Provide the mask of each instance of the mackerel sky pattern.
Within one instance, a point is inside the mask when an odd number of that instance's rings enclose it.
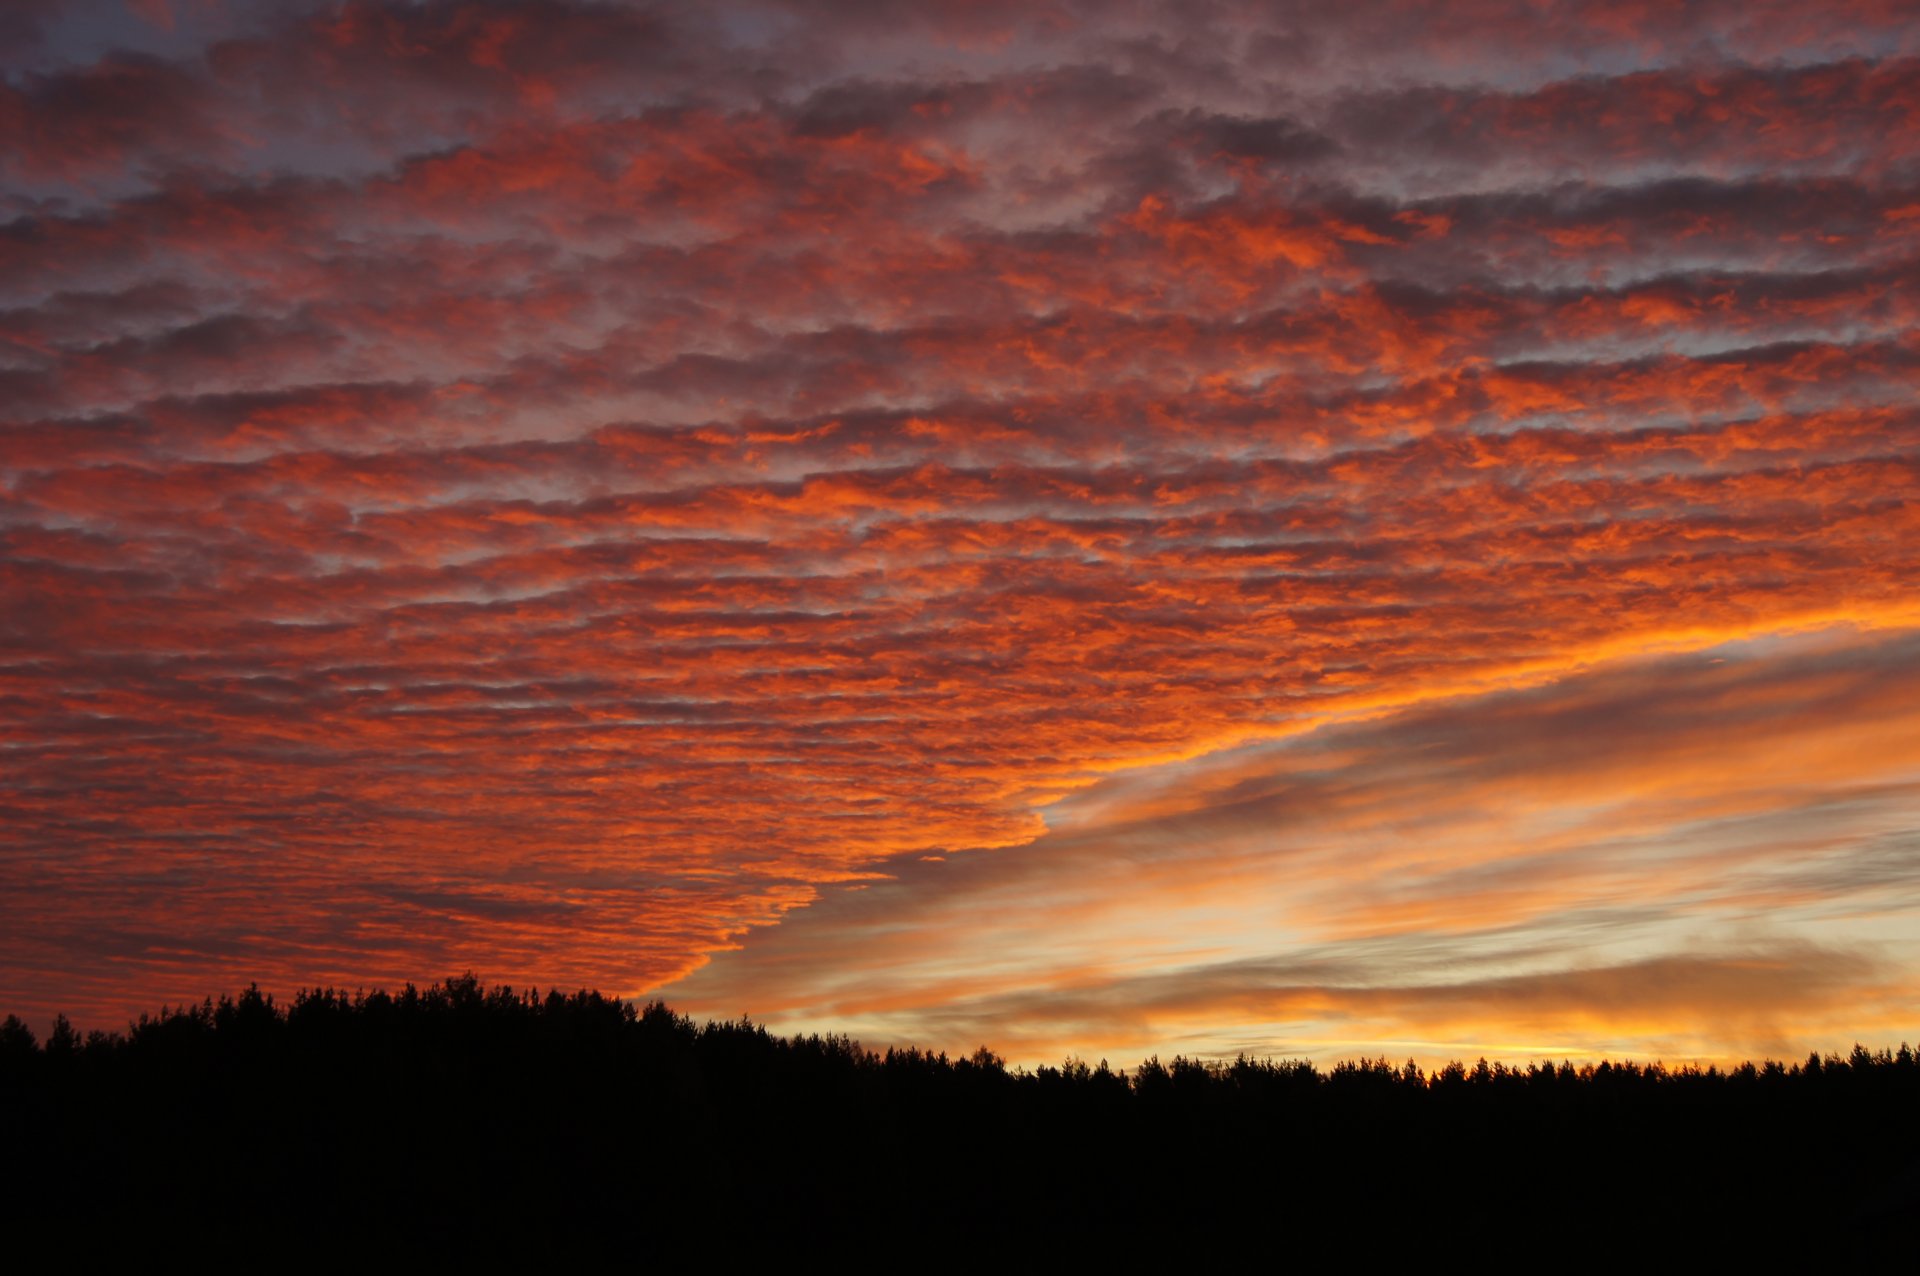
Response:
[[[1194,759],[1362,729],[1343,754],[1382,804],[1426,754],[1405,743],[1455,704],[1507,705],[1635,660],[1693,660],[1724,684],[1658,671],[1698,712],[1647,732],[1728,749],[1768,705],[1821,716],[1838,753],[1819,800],[1874,785],[1880,890],[1909,942],[1920,875],[1913,796],[1920,457],[1920,16],[1896,0],[1240,3],[283,3],[27,1],[0,15],[0,984],[16,1009],[114,1026],[134,1011],[239,985],[388,984],[458,972],[638,995],[752,966],[756,940],[938,877],[1055,867],[1030,902],[1142,861],[1097,839],[1047,861],[1065,811],[1138,775],[1200,776]],[[1427,978],[1416,940],[1479,925],[1460,878],[1387,909],[1323,897],[1337,858],[1286,887],[1318,941],[1402,942],[1338,978],[1378,1003]],[[1084,950],[987,978],[992,953],[960,945],[901,998],[1028,997],[1093,977]],[[1172,1002],[1297,1024],[1305,1002],[1247,1010],[1228,968],[1171,947],[1145,977],[1194,980]],[[1796,937],[1797,968],[1911,991],[1913,945],[1865,954]],[[1607,960],[1712,990],[1732,963],[1674,941]],[[826,1004],[742,975],[713,994],[719,1012]],[[1539,935],[1567,934],[1576,872],[1525,897]],[[1831,631],[1845,657],[1743,647],[1730,674],[1720,645]],[[901,961],[872,946],[818,961],[844,981]],[[1552,739],[1592,742],[1615,687]],[[1134,897],[1177,900],[1178,856]],[[1789,861],[1777,857],[1725,866],[1743,889]],[[941,1038],[951,1025],[926,1017],[869,1032]],[[1384,882],[1430,882],[1417,857],[1396,856]],[[1670,898],[1644,874],[1620,889],[1647,908]],[[982,1010],[951,1033],[1016,1032]],[[1487,748],[1484,775],[1534,764]]]

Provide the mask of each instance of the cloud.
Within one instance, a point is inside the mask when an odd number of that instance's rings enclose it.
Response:
[[[682,1003],[727,1016],[747,1011],[792,1027],[849,1022],[877,1040],[1000,1041],[1034,1059],[1063,1048],[1355,1051],[1387,1042],[1428,1042],[1416,1054],[1510,1051],[1520,1041],[1566,1053],[1707,1051],[1799,1049],[1857,1004],[1858,1022],[1896,1033],[1910,912],[1920,892],[1910,833],[1915,811],[1914,632],[1727,645],[1712,653],[1604,664],[1526,689],[1449,699],[1181,764],[1122,773],[1049,808],[1050,833],[1019,849],[895,865],[886,881],[837,891],[669,989]]]
[[[185,70],[155,58],[117,54],[90,66],[27,78],[20,86],[0,86],[0,134],[8,139],[4,152],[20,175],[29,178],[108,172],[165,158],[204,160],[228,145],[205,84]]]
[[[735,945],[865,907],[925,908],[916,881],[1029,916],[994,884],[1034,838],[1052,864],[1094,835],[1045,826],[1125,790],[1101,779],[1391,709],[1410,738],[1491,767],[1497,746],[1419,706],[1569,677],[1599,660],[1848,623],[1879,632],[1912,625],[1916,234],[1912,23],[1871,2],[1810,18],[1792,5],[1480,4],[1412,17],[1393,4],[1246,6],[686,6],[359,2],[173,6],[171,28],[89,10],[25,11],[0,91],[9,149],[0,215],[0,880],[35,916],[0,957],[24,1005],[112,1018],[239,979],[416,979],[435,961],[526,982],[655,989]],[[1445,815],[1459,843],[1434,864],[1351,882],[1321,851],[1306,855],[1296,896],[1326,899],[1300,943],[1540,924],[1566,911],[1558,871],[1618,909],[1682,817],[1707,820],[1751,901],[1844,895],[1842,866],[1735,854],[1803,836],[1810,811],[1842,811],[1867,884],[1901,877],[1893,796],[1854,793],[1884,736],[1871,698],[1846,684],[1846,714],[1759,736],[1827,787],[1779,807],[1686,758],[1703,789],[1633,806],[1616,841],[1469,853],[1478,816],[1382,738],[1341,782]],[[1233,800],[1117,833],[1139,890],[1181,913],[1270,873],[1232,817],[1287,799],[1339,837],[1376,837],[1331,779],[1278,768]],[[1624,682],[1585,707],[1499,710],[1545,768],[1571,742],[1695,733]],[[1639,775],[1628,759],[1578,754],[1552,777],[1568,820]],[[1745,730],[1767,689],[1706,674],[1690,704],[1721,731]],[[978,956],[936,978],[1017,994],[1026,976]],[[1048,891],[1061,935],[1109,907]],[[1814,676],[1792,661],[1752,665],[1790,698]],[[1713,858],[1662,877],[1663,917]],[[864,921],[829,945],[860,971]],[[1033,961],[1106,969],[1095,946]]]
[[[1030,1064],[1115,1046],[1145,1053],[1312,1057],[1323,1063],[1360,1054],[1414,1058],[1427,1066],[1462,1057],[1592,1057],[1605,1055],[1729,1062],[1736,1050],[1748,1056],[1798,1057],[1808,1033],[1904,1030],[1899,1008],[1912,986],[1856,952],[1789,943],[1739,950],[1658,957],[1627,963],[1426,984],[1343,983],[1337,966],[1238,963],[1083,987],[1000,996],[992,1006],[977,1003],[934,1009],[904,1020],[914,1040],[999,1040]],[[1280,1035],[1259,1035],[1265,1025],[1284,1025]]]

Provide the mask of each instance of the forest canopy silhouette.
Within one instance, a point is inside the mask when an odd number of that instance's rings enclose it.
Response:
[[[1911,1214],[1920,1108],[1920,1063],[1911,1047],[1722,1068],[1617,1062],[1452,1063],[1434,1070],[1364,1057],[1320,1070],[1305,1061],[1149,1059],[1128,1072],[1103,1061],[1014,1070],[985,1046],[967,1057],[909,1049],[867,1050],[844,1035],[780,1037],[746,1020],[698,1024],[658,1003],[640,1007],[609,996],[488,987],[471,975],[393,993],[312,989],[281,1003],[258,989],[143,1016],[124,1033],[78,1033],[61,1017],[43,1043],[14,1015],[0,1025],[0,1136],[39,1165],[7,1199],[19,1218],[184,1218],[209,1209],[266,1223],[345,1209],[368,1221],[382,1208],[427,1239],[467,1240],[475,1200],[510,1201],[523,1220],[587,1211],[671,1221],[679,1229],[851,1238],[961,1228],[976,1240],[1164,1239],[1185,1228],[1244,1229],[1283,1216],[1300,1225],[1359,1220],[1389,1195],[1395,1226],[1444,1226],[1458,1244],[1495,1243],[1525,1230],[1594,1222],[1667,1233],[1753,1224],[1773,1238],[1875,1238]]]

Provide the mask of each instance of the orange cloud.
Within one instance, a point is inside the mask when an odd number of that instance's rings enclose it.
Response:
[[[721,953],[746,973],[770,934],[809,935],[852,896],[912,912],[892,874],[986,891],[985,920],[942,918],[952,951],[844,1004],[764,984],[776,1006],[926,1016],[1219,964],[1263,927],[1307,947],[1577,926],[1570,890],[1614,907],[1644,888],[1674,917],[1815,913],[1833,901],[1802,826],[1819,793],[1891,816],[1901,730],[1839,673],[1761,661],[1773,688],[1702,673],[1698,728],[1733,736],[1717,764],[1664,747],[1529,770],[1532,786],[1435,774],[1370,734],[1324,776],[1280,771],[1325,841],[1272,861],[1247,829],[1162,793],[1122,839],[1111,893],[1049,884],[1038,918],[972,864],[1032,863],[1125,775],[1383,714],[1413,733],[1455,697],[1580,684],[1602,662],[1846,625],[1885,633],[1911,626],[1916,559],[1914,31],[1898,6],[1689,5],[1294,6],[1219,7],[1198,40],[1176,7],[684,6],[353,2],[304,8],[182,7],[173,29],[1,19],[23,51],[0,85],[0,879],[16,906],[0,967],[25,1012],[63,1008],[99,1021],[236,983],[390,982],[469,967],[513,982],[660,989]],[[1500,997],[1369,1002],[1352,979],[1196,1004],[1206,1013],[1380,1017],[1382,1031],[1464,1034]],[[1633,686],[1530,737],[1541,755],[1644,719]],[[1555,971],[1721,969],[1674,932],[1670,948],[1565,960]],[[1451,832],[1417,855],[1362,802],[1387,792]],[[1835,989],[1899,988],[1906,966],[1885,956],[1835,966]],[[1069,946],[999,958],[996,909]],[[855,982],[885,955],[857,927],[827,947]],[[1897,930],[1899,856],[1872,851],[1874,898]],[[1738,777],[1791,759],[1803,784],[1762,797]],[[1697,825],[1723,841],[1659,864],[1658,838]],[[1293,904],[1242,917],[1228,905],[1279,880]],[[1364,988],[1422,987],[1411,948]],[[1837,846],[1880,847],[1896,830],[1847,821]],[[1844,691],[1846,715],[1813,709],[1812,686]],[[1733,838],[1741,818],[1782,836]]]

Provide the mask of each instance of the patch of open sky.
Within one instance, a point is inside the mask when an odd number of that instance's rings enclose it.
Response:
[[[447,718],[486,718],[518,713],[551,713],[576,706],[543,700],[518,701],[503,699],[491,699],[483,704],[453,705],[435,702],[392,702],[362,707],[357,712],[370,717],[417,716]]]
[[[1562,430],[1591,433],[1601,430],[1637,431],[1650,428],[1676,428],[1699,425],[1705,422],[1755,418],[1751,412],[1721,416],[1676,410],[1662,412],[1656,406],[1635,410],[1630,417],[1615,413],[1600,413],[1577,409],[1562,411],[1544,410],[1503,415],[1491,407],[1481,418],[1466,425],[1456,432],[1474,437],[1501,438],[1528,432]]]
[[[1802,653],[1813,653],[1850,648],[1865,654],[1856,654],[1855,659],[1872,659],[1880,650],[1889,650],[1896,654],[1910,653],[1915,660],[1920,660],[1920,631],[1908,630],[1889,636],[1885,641],[1862,649],[1860,635],[1847,625],[1838,625],[1815,632],[1789,631],[1768,633],[1730,639],[1701,649],[1697,658],[1704,660],[1765,661]]]
[[[520,588],[488,582],[454,583],[412,593],[402,602],[393,605],[404,608],[483,608],[531,602],[564,596],[573,589],[614,575],[610,572],[600,576],[576,578],[572,587],[556,589],[547,584]],[[377,566],[379,560],[370,560],[367,564],[348,567],[349,574]],[[324,586],[327,582],[324,577],[315,583]]]
[[[1622,244],[1616,257],[1597,261],[1590,257],[1562,255],[1543,237],[1532,253],[1514,252],[1492,267],[1477,258],[1434,264],[1416,258],[1407,260],[1403,270],[1399,256],[1383,254],[1371,265],[1371,282],[1432,290],[1437,284],[1564,292],[1623,291],[1656,283],[1691,284],[1706,280],[1721,286],[1763,282],[1792,286],[1793,280],[1858,279],[1866,273],[1855,269],[1837,270],[1831,245],[1816,243],[1786,245],[1774,240],[1757,240],[1751,244],[1678,241],[1662,235],[1656,252],[1628,252]],[[1905,259],[1906,249],[1889,245],[1889,261]],[[1869,254],[1857,251],[1853,263]]]
[[[1848,316],[1836,315],[1830,318],[1810,318],[1786,324],[1764,334],[1732,330],[1715,331],[1710,327],[1661,330],[1642,336],[1624,333],[1604,338],[1574,338],[1542,341],[1513,356],[1489,360],[1489,366],[1502,370],[1546,363],[1591,364],[1596,362],[1623,363],[1672,357],[1706,361],[1762,353],[1769,349],[1810,341],[1847,345],[1870,344],[1897,336],[1899,329],[1893,325],[1870,324]],[[1857,393],[1857,387],[1849,386],[1848,398]],[[1372,388],[1391,389],[1391,384]]]
[[[1588,162],[1543,174],[1538,157],[1500,162],[1444,159],[1417,164],[1388,149],[1375,160],[1362,151],[1342,172],[1343,183],[1357,196],[1383,197],[1405,204],[1454,200],[1491,202],[1562,188],[1571,180],[1596,189],[1627,189],[1691,180],[1730,184],[1760,180],[1853,179],[1867,156],[1863,153],[1838,152],[1791,163],[1771,159],[1722,164],[1709,170],[1698,162],[1666,160]]]

